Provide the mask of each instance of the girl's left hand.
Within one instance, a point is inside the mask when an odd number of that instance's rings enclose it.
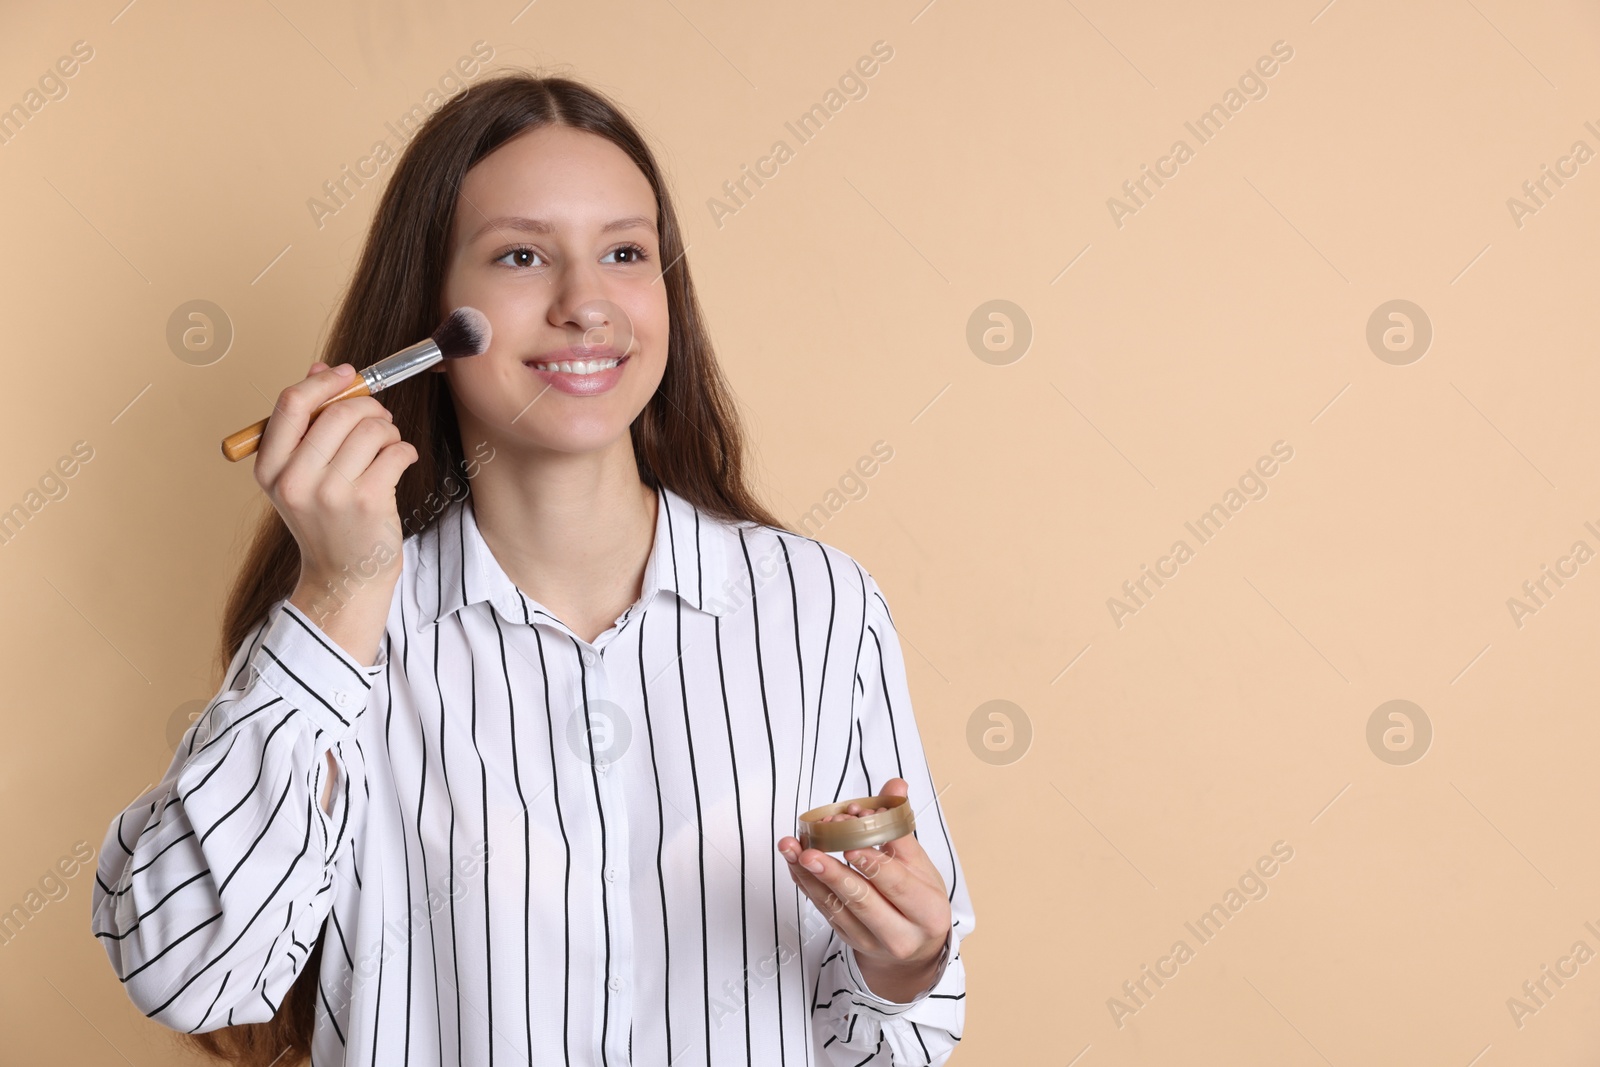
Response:
[[[853,947],[860,968],[873,992],[893,1002],[905,1002],[934,982],[934,964],[938,963],[951,930],[951,908],[943,879],[913,834],[907,834],[881,846],[848,850],[843,854],[851,865],[815,848],[802,850],[797,837],[785,836],[776,845],[789,862],[789,874],[819,908],[842,939]],[[887,781],[880,795],[907,796],[909,784],[901,777]]]

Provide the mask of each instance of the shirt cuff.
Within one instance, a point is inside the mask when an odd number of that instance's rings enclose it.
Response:
[[[265,632],[253,663],[261,679],[288,704],[304,713],[335,743],[352,735],[377,679],[387,667],[387,647],[381,643],[376,664],[363,666],[328,637],[304,613],[286,598],[273,606],[274,617]]]
[[[857,996],[878,1012],[885,1015],[898,1015],[924,1000],[943,980],[948,971],[956,941],[953,926],[947,937],[936,968],[936,975],[925,988],[908,1001],[898,1002],[888,1000],[871,991],[859,969],[853,946],[846,942],[843,952],[847,971]]]

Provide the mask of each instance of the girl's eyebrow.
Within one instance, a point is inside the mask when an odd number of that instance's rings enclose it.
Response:
[[[474,232],[469,241],[476,241],[492,230],[507,230],[544,235],[554,234],[556,226],[548,220],[516,216],[504,216],[487,220],[484,225]],[[635,215],[612,220],[601,227],[599,232],[603,234],[619,230],[640,228],[655,232],[655,222],[647,217]]]

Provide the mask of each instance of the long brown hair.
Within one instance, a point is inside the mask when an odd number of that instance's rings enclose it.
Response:
[[[641,480],[652,489],[664,485],[708,513],[729,521],[750,521],[789,530],[769,513],[747,485],[743,436],[730,389],[720,372],[693,288],[674,205],[649,147],[621,109],[594,89],[569,79],[513,70],[472,86],[446,103],[406,145],[383,195],[359,261],[321,351],[324,363],[349,362],[359,370],[428,335],[438,326],[447,242],[462,180],[476,162],[519,133],[551,124],[601,135],[622,149],[650,182],[658,209],[659,247],[670,318],[668,357],[660,386],[629,429]],[[467,464],[446,374],[425,372],[382,396],[404,438],[417,446],[420,458],[401,474],[396,490],[398,509],[407,536],[419,533],[438,518],[444,500],[467,486]],[[181,1036],[190,1046],[237,1067],[288,1067],[309,1058],[321,948],[320,937],[271,1020]],[[276,601],[292,594],[300,572],[299,546],[274,507],[266,507],[227,600],[218,655],[219,674]]]

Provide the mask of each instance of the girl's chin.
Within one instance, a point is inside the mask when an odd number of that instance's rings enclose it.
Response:
[[[591,415],[556,414],[548,410],[539,413],[541,417],[534,421],[532,417],[539,406],[544,405],[542,399],[537,405],[501,428],[502,435],[511,439],[524,441],[538,449],[570,454],[597,453],[616,448],[632,449],[630,429],[633,419],[595,413]]]

